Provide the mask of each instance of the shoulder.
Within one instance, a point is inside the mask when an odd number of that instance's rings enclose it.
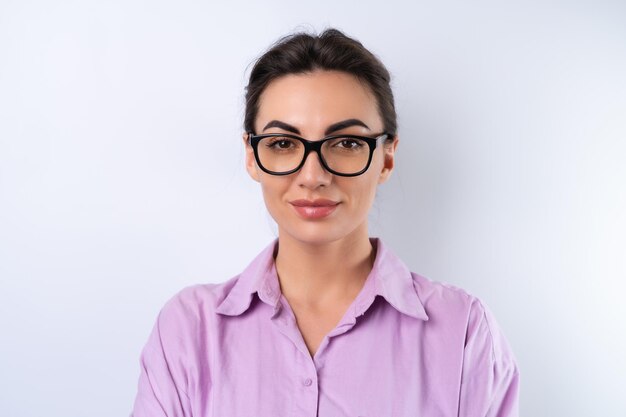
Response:
[[[463,315],[467,317],[473,306],[481,304],[480,300],[474,295],[464,289],[454,285],[444,282],[435,281],[411,271],[415,290],[428,315],[452,315],[456,316]]]
[[[206,321],[209,317],[213,316],[218,305],[223,301],[240,278],[239,274],[221,283],[207,283],[190,285],[183,288],[169,298],[160,310],[158,320],[162,326],[181,329],[190,326],[194,326]]]
[[[511,363],[515,361],[509,345],[492,311],[482,299],[462,288],[448,283],[434,281],[415,273],[411,273],[417,294],[424,306],[430,321],[448,326],[453,326],[464,332],[464,345],[466,349],[480,345],[489,352],[491,360]]]

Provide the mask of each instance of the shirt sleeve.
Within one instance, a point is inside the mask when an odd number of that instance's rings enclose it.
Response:
[[[177,337],[167,324],[170,320],[162,316],[168,312],[162,310],[158,317],[146,344],[143,349],[140,358],[141,371],[138,383],[138,389],[131,417],[192,417],[189,398],[183,388],[183,380],[176,371],[175,366],[178,361],[175,357],[175,349],[168,349],[168,339]]]
[[[464,355],[460,390],[459,417],[519,417],[519,373],[513,353],[490,310],[477,299],[470,308]]]

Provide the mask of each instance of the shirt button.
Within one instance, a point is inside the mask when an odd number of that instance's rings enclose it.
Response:
[[[308,379],[305,379],[303,383],[304,383],[305,386],[310,386],[312,384],[312,380],[310,378],[306,378]]]

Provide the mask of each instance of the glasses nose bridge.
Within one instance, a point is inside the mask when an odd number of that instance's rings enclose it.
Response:
[[[312,151],[317,154],[319,163],[322,169],[329,172],[324,159],[321,151],[323,143],[325,142],[325,140],[313,141],[301,138],[302,143],[303,142],[305,150],[300,168],[302,168],[306,163],[307,159],[309,155]]]

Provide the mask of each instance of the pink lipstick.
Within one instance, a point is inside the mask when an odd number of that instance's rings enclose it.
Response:
[[[290,203],[301,217],[312,220],[319,219],[329,216],[335,210],[339,203],[338,202],[326,199],[320,199],[312,200],[301,199],[290,201]]]

